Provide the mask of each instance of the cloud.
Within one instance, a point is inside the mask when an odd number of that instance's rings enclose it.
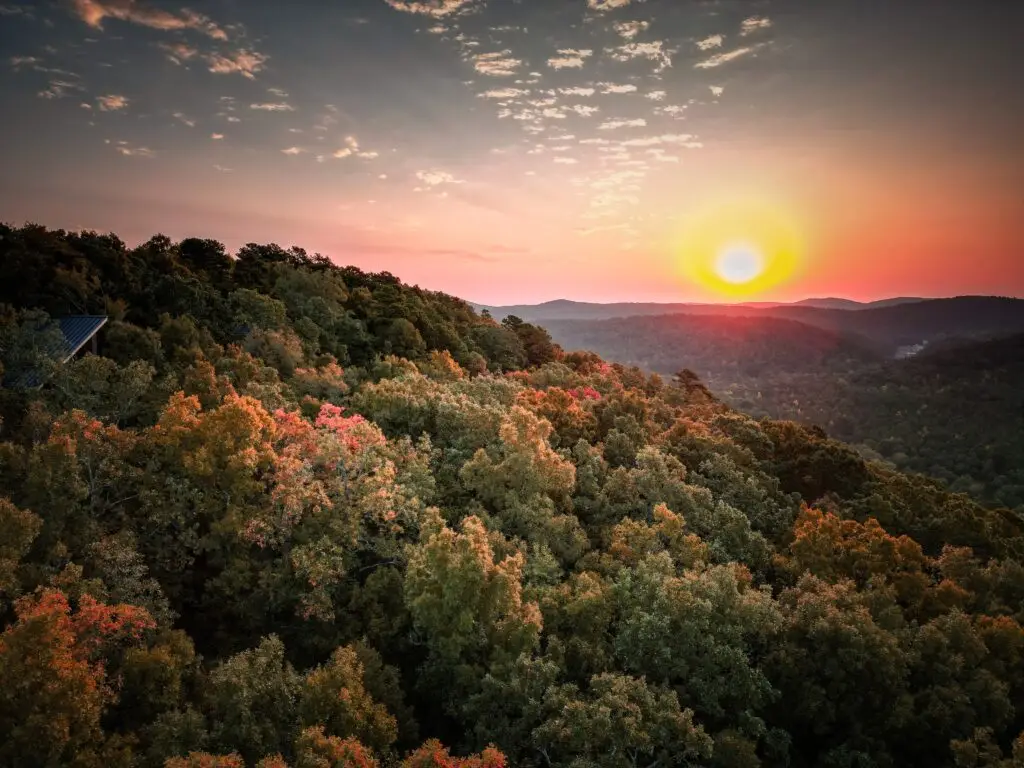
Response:
[[[654,101],[662,101],[666,98],[667,94],[665,91],[659,90],[655,90],[645,94],[645,98]]]
[[[224,135],[219,133],[212,133],[210,138],[213,140],[220,140],[224,139]]]
[[[228,55],[212,54],[206,57],[209,71],[218,74],[229,74],[238,73],[249,79],[254,79],[256,73],[262,70],[267,57],[257,52],[243,49]]]
[[[199,53],[198,49],[181,42],[167,44],[165,43],[159,44],[159,47],[167,53],[167,58],[174,63],[179,65],[196,57]]]
[[[32,19],[33,17],[32,13],[25,7],[16,5],[0,5],[0,16],[23,16],[28,19]]]
[[[232,172],[233,169],[222,166],[218,164],[213,164],[213,168],[219,172]]]
[[[638,118],[634,119],[615,119],[606,121],[598,127],[602,130],[615,130],[621,128],[646,127],[647,124],[645,118]]]
[[[585,59],[593,55],[593,51],[589,49],[559,49],[557,57],[549,58],[547,62],[548,66],[556,70],[566,68],[582,68]]]
[[[629,5],[632,0],[587,0],[588,9],[600,12],[604,12]]]
[[[669,116],[679,118],[680,118],[688,107],[685,105],[665,105],[655,109],[656,114]]]
[[[491,89],[478,95],[482,98],[501,99],[506,100],[526,96],[530,94],[530,90],[511,88],[506,88],[502,89]]]
[[[600,111],[598,107],[586,105],[574,105],[567,107],[567,109],[583,117],[588,117]]]
[[[295,111],[295,108],[287,102],[271,102],[269,103],[254,103],[250,104],[250,109],[259,111],[288,112]]]
[[[522,65],[522,61],[511,57],[511,51],[505,49],[504,51],[479,54],[471,57],[475,70],[482,74],[490,76],[513,76],[516,69]]]
[[[278,88],[269,88],[268,93],[278,98],[284,99],[288,98],[289,94],[282,89]]]
[[[699,49],[703,51],[711,50],[713,49],[722,47],[724,39],[722,35],[718,34],[715,34],[697,42],[696,44]]]
[[[639,58],[646,58],[658,64],[655,72],[660,72],[672,65],[671,55],[664,49],[663,41],[653,41],[640,43],[628,43],[606,51],[615,61],[626,62]]]
[[[426,15],[436,18],[442,18],[460,13],[472,6],[476,0],[384,0],[388,5],[396,10],[414,14]]]
[[[109,18],[167,31],[184,30],[194,30],[217,40],[227,40],[227,33],[207,17],[187,9],[182,10],[176,14],[131,0],[71,0],[72,11],[86,24],[94,28],[101,29],[104,19]]]
[[[559,89],[559,93],[565,95],[571,95],[587,97],[594,95],[596,92],[595,88],[591,87],[565,87]]]
[[[747,36],[760,30],[769,29],[772,25],[772,21],[765,17],[760,17],[754,16],[744,20],[741,25],[741,36]]]
[[[357,153],[359,149],[358,141],[352,136],[345,137],[345,146],[336,151],[331,155],[336,159],[342,159],[353,155]]]
[[[123,140],[118,142],[113,146],[117,152],[124,156],[152,158],[156,153],[152,150],[144,146],[134,146]],[[106,144],[110,144],[110,140],[106,140]]]
[[[122,95],[109,94],[97,97],[96,100],[101,111],[117,111],[125,108],[129,104],[129,99]]]
[[[39,58],[32,56],[14,56],[9,59],[9,61],[12,67],[17,70],[23,67],[29,66],[34,67],[42,62]]]
[[[649,147],[665,145],[679,145],[686,146],[692,143],[695,137],[690,134],[665,134],[645,137],[621,141],[619,146],[624,147]]]
[[[578,164],[579,161],[574,158],[561,156],[553,158],[553,162],[557,164]]]
[[[714,85],[710,85],[709,88],[713,96],[717,98],[721,96],[724,91],[724,87]]]
[[[635,92],[637,91],[637,86],[630,84],[599,83],[598,85],[602,88],[601,94],[623,94]]]
[[[755,52],[761,46],[749,46],[743,47],[727,52],[716,54],[695,64],[695,68],[703,69],[714,68],[730,62]]]
[[[417,171],[415,175],[418,180],[430,187],[433,187],[445,184],[460,184],[465,183],[461,180],[457,179],[450,173],[443,171],[433,170],[427,171]]]
[[[306,150],[295,146],[293,146],[288,148],[280,150],[283,154],[291,156],[295,156],[304,152]]]
[[[615,31],[622,37],[627,40],[632,40],[641,32],[649,28],[651,22],[645,21],[625,21],[623,22],[615,22],[612,26]]]
[[[53,80],[49,82],[49,87],[45,90],[38,92],[38,97],[46,99],[57,99],[67,96],[69,91],[80,91],[84,90],[79,84],[61,80]]]
[[[196,124],[195,120],[189,118],[181,112],[173,112],[173,117],[177,120],[189,127],[194,127]]]

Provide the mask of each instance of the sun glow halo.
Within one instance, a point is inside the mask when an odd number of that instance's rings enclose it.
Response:
[[[706,206],[684,220],[677,251],[680,269],[685,278],[721,296],[738,298],[756,295],[793,277],[800,264],[804,244],[791,217],[783,209],[756,202],[733,202]]]

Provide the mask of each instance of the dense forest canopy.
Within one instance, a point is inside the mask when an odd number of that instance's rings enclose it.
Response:
[[[132,249],[113,236],[29,227],[0,229],[0,355],[3,365],[0,493],[0,766],[345,766],[725,767],[1010,766],[1024,762],[1024,529],[1018,517],[871,460],[814,428],[745,416],[719,401],[689,369],[663,377],[555,346],[545,330],[511,316],[499,324],[456,299],[273,245],[247,245],[234,257],[213,240],[156,238]],[[70,313],[108,314],[98,354],[53,361],[53,317]],[[18,386],[29,368],[46,377],[41,388]]]
[[[838,439],[866,447],[869,453],[904,470],[927,474],[988,503],[1013,508],[1024,515],[1024,375],[1024,334],[1012,333],[1014,325],[1000,326],[1002,313],[1022,302],[989,298],[987,313],[970,314],[975,301],[922,301],[914,307],[921,336],[904,336],[898,325],[911,307],[905,306],[876,310],[847,311],[849,324],[869,335],[820,327],[820,314],[813,324],[786,318],[719,315],[669,315],[596,321],[555,321],[546,324],[556,341],[569,348],[590,348],[608,359],[666,374],[684,367],[694,370],[714,393],[734,407],[753,416],[787,419],[821,427]],[[894,357],[898,342],[911,338],[928,341],[927,326],[940,335],[903,360]],[[945,313],[953,306],[964,308],[966,321]],[[987,327],[986,338],[969,337]]]

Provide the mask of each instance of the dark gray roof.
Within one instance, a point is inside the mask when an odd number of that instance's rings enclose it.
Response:
[[[78,352],[99,330],[108,320],[108,316],[82,315],[71,315],[57,318],[61,331],[64,336],[70,351],[66,352],[62,362],[66,362]]]
[[[82,315],[59,316],[55,321],[64,337],[60,342],[41,351],[56,363],[66,363],[92,339],[108,320],[108,316]],[[5,378],[4,385],[19,389],[34,389],[42,386],[45,382],[45,375],[42,371],[29,369],[21,372],[9,378]]]

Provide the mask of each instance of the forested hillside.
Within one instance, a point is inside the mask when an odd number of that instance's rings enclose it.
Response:
[[[839,440],[864,445],[904,470],[928,474],[986,502],[1024,510],[1024,379],[1024,334],[977,341],[962,338],[935,342],[910,359],[892,359],[893,344],[900,338],[913,338],[870,318],[875,311],[860,310],[856,314],[870,319],[865,328],[877,327],[874,337],[862,336],[787,319],[696,315],[670,315],[601,321],[556,321],[547,324],[557,341],[570,349],[591,349],[610,359],[664,374],[686,367],[695,371],[714,393],[739,410],[756,417],[790,419],[809,425],[819,425]],[[1012,304],[992,299],[995,313]],[[931,310],[922,317],[938,318],[942,315]]]
[[[512,318],[499,325],[455,299],[275,246],[246,246],[233,258],[215,241],[154,239],[131,250],[113,236],[0,228],[0,353],[3,369],[0,478],[0,766],[166,766],[551,768],[973,766],[1008,768],[1024,760],[1024,528],[1017,517],[870,461],[819,431],[783,421],[756,421],[719,402],[690,370],[663,379],[586,353],[565,353],[539,328]],[[47,318],[68,313],[109,314],[96,354],[54,363],[55,328]],[[28,370],[46,380],[39,389],[20,387]]]

